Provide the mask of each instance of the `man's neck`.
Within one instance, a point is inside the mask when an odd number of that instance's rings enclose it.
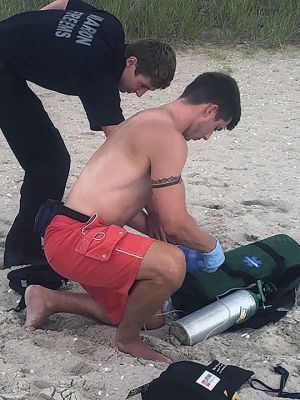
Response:
[[[198,112],[196,107],[192,105],[188,104],[182,99],[178,99],[161,107],[169,113],[174,125],[178,131],[182,133],[190,127],[194,120],[197,112]]]

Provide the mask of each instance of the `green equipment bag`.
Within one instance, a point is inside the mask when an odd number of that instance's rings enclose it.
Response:
[[[260,296],[262,307],[253,317],[242,323],[242,327],[248,326],[254,328],[258,328],[268,323],[277,321],[286,314],[287,310],[277,310],[281,307],[290,307],[294,304],[296,289],[300,283],[300,245],[288,235],[280,234],[225,252],[225,262],[215,273],[187,273],[183,285],[172,297],[172,301],[176,310],[180,310],[187,315],[215,301],[217,297],[235,289],[245,288],[253,285],[250,290],[255,292]],[[234,326],[238,328],[239,324]]]

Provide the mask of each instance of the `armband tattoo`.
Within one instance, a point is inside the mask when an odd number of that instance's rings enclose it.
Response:
[[[173,176],[156,180],[151,180],[152,188],[160,188],[169,186],[181,183],[182,181],[181,175],[177,176]]]

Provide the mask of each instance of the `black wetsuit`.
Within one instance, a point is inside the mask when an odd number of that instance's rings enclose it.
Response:
[[[0,127],[17,159],[25,172],[24,180],[21,189],[20,210],[6,238],[4,261],[5,266],[39,260],[42,255],[39,235],[33,233],[33,222],[38,209],[48,198],[61,200],[69,172],[70,158],[59,132],[53,124],[38,98],[28,86],[26,81],[30,81],[48,89],[69,95],[74,95],[79,97],[85,110],[92,130],[101,130],[101,126],[118,124],[123,121],[118,84],[125,65],[125,56],[124,31],[119,21],[109,13],[99,10],[80,0],[70,0],[66,10],[57,10],[26,12],[0,22]]]

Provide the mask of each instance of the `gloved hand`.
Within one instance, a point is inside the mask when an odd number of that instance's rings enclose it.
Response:
[[[192,249],[182,245],[177,246],[184,252],[186,260],[186,264],[187,272],[207,272],[209,273],[214,272],[222,265],[225,260],[224,253],[220,244],[217,239],[216,247],[211,251],[207,253]]]

